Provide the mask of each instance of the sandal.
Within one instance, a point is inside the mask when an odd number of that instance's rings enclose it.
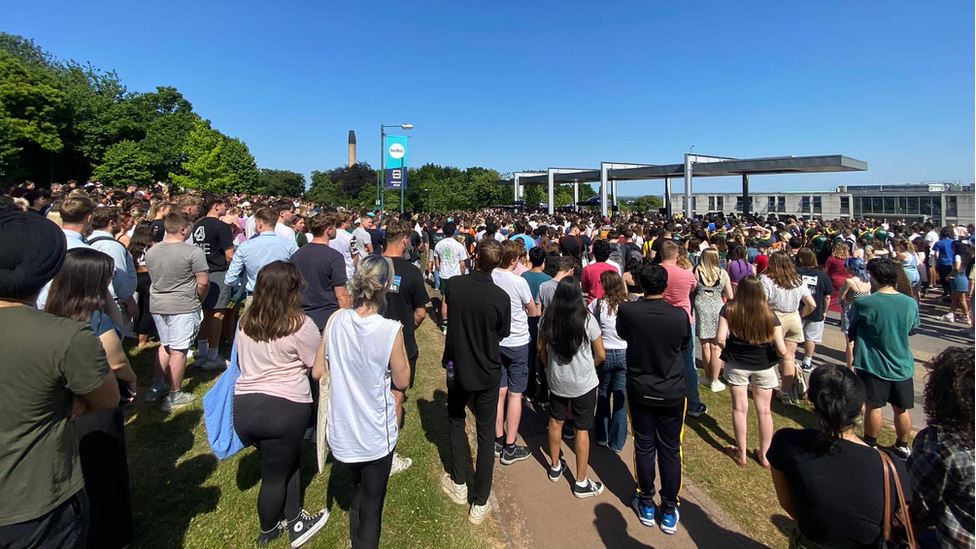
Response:
[[[738,455],[738,448],[734,446],[726,446],[725,453],[740,467],[747,467],[747,460],[740,461]]]
[[[770,464],[766,460],[765,464],[763,459],[761,459],[760,453],[758,447],[750,453],[751,457],[757,461],[760,465],[767,470],[771,468]]]

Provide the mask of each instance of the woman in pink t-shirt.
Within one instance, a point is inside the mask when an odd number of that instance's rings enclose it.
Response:
[[[311,421],[313,406],[309,377],[321,336],[314,322],[303,313],[300,302],[304,281],[297,267],[284,261],[275,261],[263,267],[258,275],[252,300],[241,319],[236,341],[240,376],[236,383],[234,402],[234,427],[242,442],[260,449],[262,462],[262,483],[257,504],[261,530],[256,544],[264,545],[277,538],[287,529],[292,546],[296,547],[308,540],[326,524],[329,515],[324,509],[313,515],[303,510],[299,465],[301,442]]]

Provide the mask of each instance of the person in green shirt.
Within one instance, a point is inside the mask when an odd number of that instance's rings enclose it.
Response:
[[[854,369],[866,389],[866,410],[864,426],[864,441],[874,447],[882,427],[882,409],[887,403],[892,405],[896,435],[895,453],[906,460],[910,454],[908,443],[912,426],[909,410],[914,407],[914,358],[909,345],[909,337],[920,324],[918,306],[915,300],[898,292],[896,288],[900,264],[888,258],[876,258],[869,262],[867,268],[876,289],[871,295],[857,300],[851,305],[849,338],[854,342]]]

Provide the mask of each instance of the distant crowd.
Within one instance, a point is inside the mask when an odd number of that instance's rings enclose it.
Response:
[[[469,521],[477,526],[487,518],[495,463],[508,467],[542,452],[548,477],[580,499],[602,495],[604,485],[587,475],[590,452],[621,452],[632,438],[636,482],[630,500],[640,523],[674,535],[679,525],[683,427],[710,414],[698,391],[730,392],[735,443],[724,450],[736,465],[768,468],[781,506],[796,522],[792,548],[878,547],[883,538],[929,547],[974,546],[973,347],[951,347],[931,361],[924,395],[928,426],[912,436],[916,367],[910,339],[923,325],[973,335],[974,227],[889,219],[802,219],[791,216],[663,216],[642,211],[605,217],[593,212],[544,213],[497,209],[448,213],[348,211],[295,198],[172,192],[165,187],[116,189],[73,182],[48,188],[26,183],[0,193],[0,325],[6,333],[0,397],[0,547],[126,547],[133,541],[123,420],[124,407],[140,396],[166,413],[197,404],[183,382],[188,366],[234,375],[227,404],[236,438],[262,453],[262,483],[257,502],[257,546],[286,535],[294,548],[307,542],[328,523],[329,510],[305,511],[299,467],[303,439],[314,438],[321,462],[327,451],[354,475],[349,529],[353,548],[379,547],[387,479],[412,467],[412,459],[397,452],[406,394],[414,385],[420,351],[415,333],[429,315],[443,333],[452,461],[439,486],[452,501],[469,507]],[[519,436],[522,412],[528,406],[549,416],[546,447],[530,449]],[[772,413],[809,400],[819,428],[774,430]],[[817,359],[833,311],[846,343],[844,365]],[[126,353],[129,338],[139,350],[158,345],[151,383],[138,380]],[[464,420],[470,412],[477,421],[473,479]],[[895,443],[882,449],[883,409],[892,406]],[[748,444],[749,401],[756,409],[758,447]],[[920,303],[946,312],[923,319]],[[563,448],[575,455],[571,469]],[[207,402],[204,413],[221,415]]]

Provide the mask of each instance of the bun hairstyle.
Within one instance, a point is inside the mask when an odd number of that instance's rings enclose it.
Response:
[[[386,304],[385,295],[394,274],[393,264],[391,258],[375,255],[369,255],[360,260],[353,276],[348,283],[348,290],[353,300],[353,307],[357,308],[364,305],[375,306],[382,314]]]
[[[825,365],[816,369],[810,377],[808,396],[812,403],[825,444],[830,449],[835,449],[842,433],[855,427],[861,415],[865,400],[865,391],[861,382],[853,371],[841,366]]]

